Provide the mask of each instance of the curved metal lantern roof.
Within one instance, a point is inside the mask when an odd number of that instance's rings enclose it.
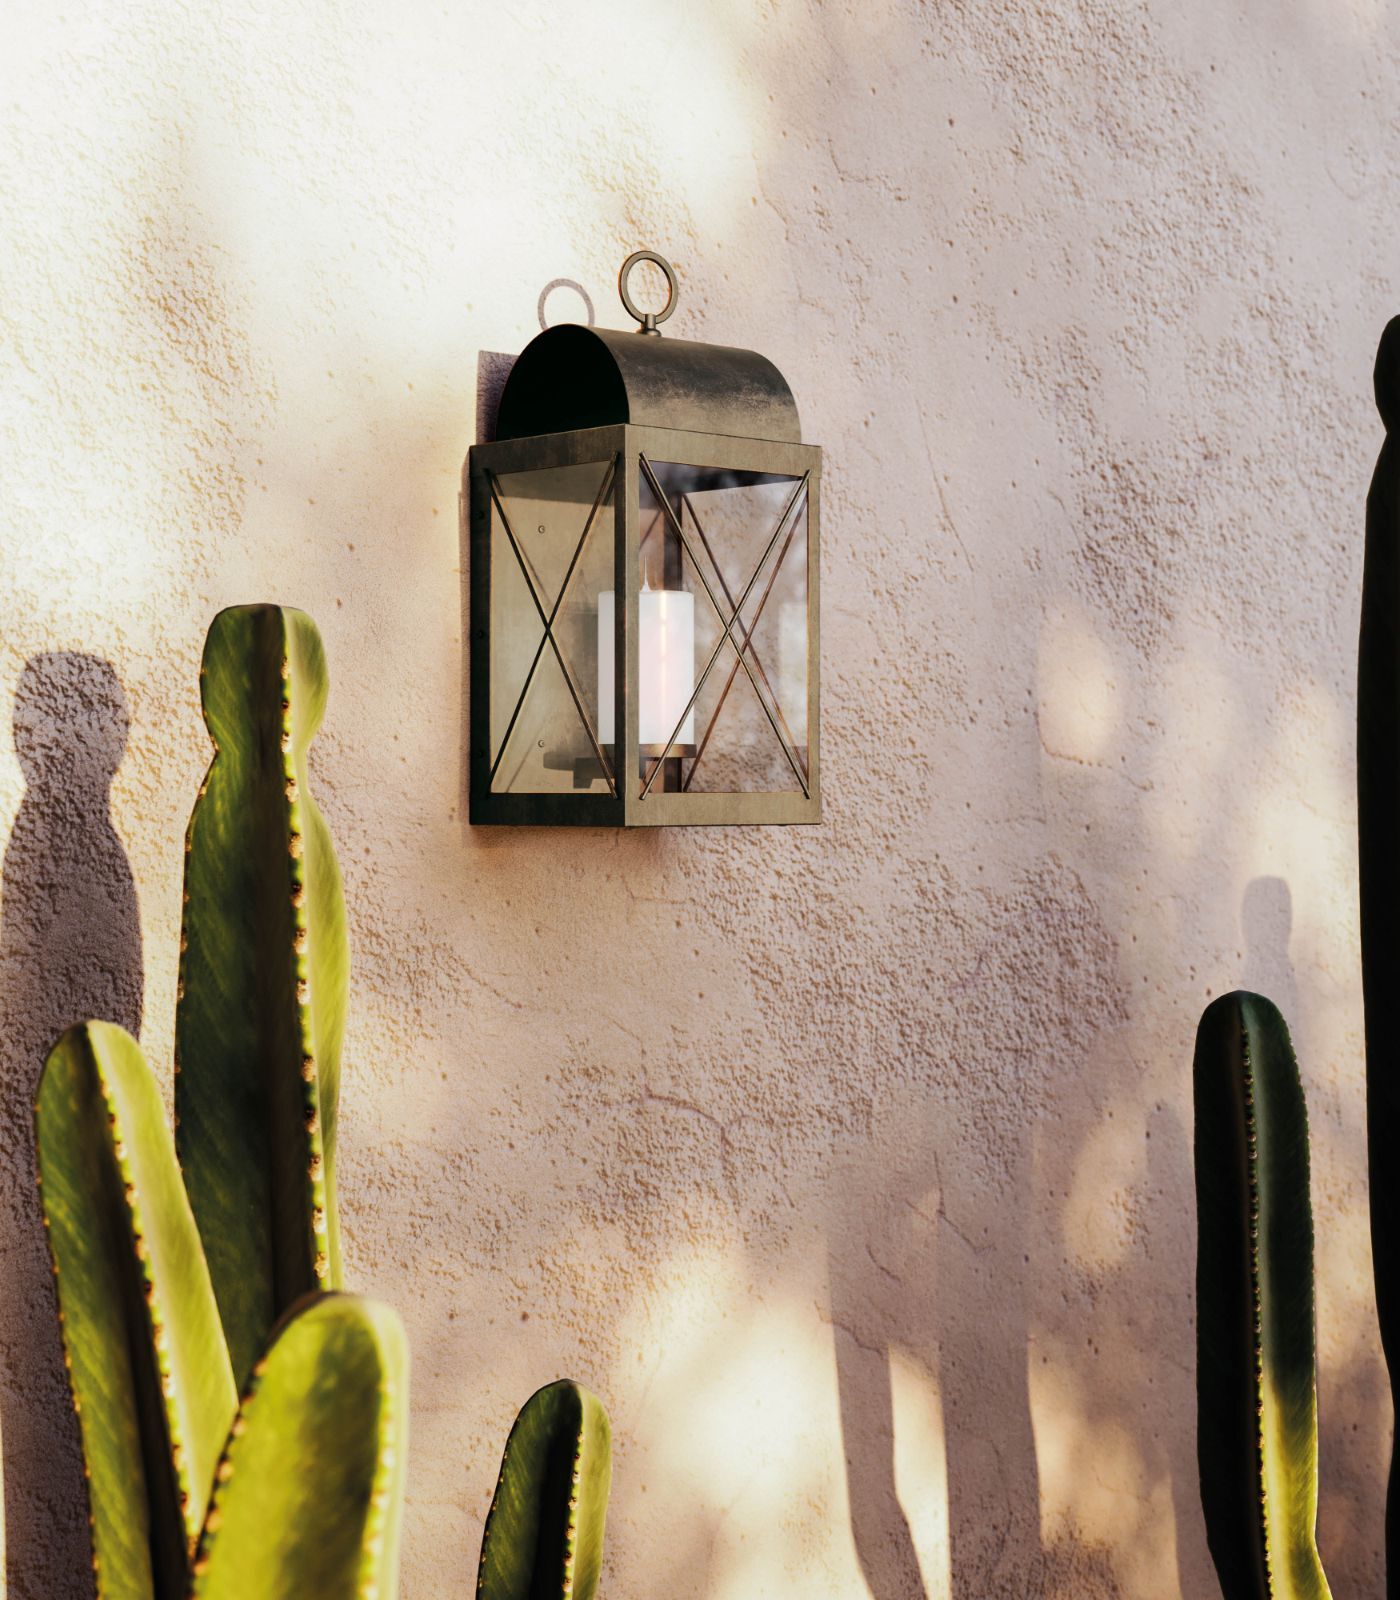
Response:
[[[562,323],[538,335],[518,357],[504,386],[497,421],[498,440],[626,423],[795,443],[802,442],[796,402],[783,375],[767,357],[744,349],[662,337],[654,324],[669,316],[675,305],[674,276],[666,262],[640,251],[623,266],[619,287],[626,307],[644,323],[640,333]],[[632,305],[625,288],[627,272],[638,259],[657,260],[672,283],[672,298],[660,315],[640,313]]]
[[[534,338],[514,364],[501,396],[496,435],[504,439],[625,423],[801,443],[800,421],[792,392],[775,364],[753,351],[650,335],[561,323]]]

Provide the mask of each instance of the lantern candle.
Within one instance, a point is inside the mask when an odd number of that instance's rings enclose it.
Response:
[[[677,727],[694,691],[695,652],[694,637],[694,596],[688,591],[644,587],[639,594],[639,744],[644,747],[664,746],[674,737],[676,746],[694,746],[695,713],[692,706],[677,732]],[[615,598],[612,590],[598,595],[598,680],[599,744],[615,744]]]

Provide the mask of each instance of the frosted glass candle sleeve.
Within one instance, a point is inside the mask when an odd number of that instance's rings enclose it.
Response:
[[[691,699],[695,684],[694,596],[686,590],[642,590],[639,596],[639,682],[638,686],[639,742],[642,746],[662,746],[673,740],[677,745],[694,746],[695,713],[692,706],[677,733],[676,728]],[[607,747],[615,744],[615,592],[606,590],[598,595],[598,690],[599,742]]]

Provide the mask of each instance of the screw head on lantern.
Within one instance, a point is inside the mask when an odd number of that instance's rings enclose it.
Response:
[[[472,447],[464,474],[471,549],[471,819],[473,823],[651,825],[820,821],[818,587],[820,449],[803,442],[792,392],[773,362],[751,351],[668,337],[659,328],[677,309],[678,279],[668,260],[652,251],[636,251],[622,264],[618,296],[641,328],[631,332],[563,324],[544,331],[516,360],[502,394],[495,439]],[[660,268],[670,291],[661,311],[642,311],[629,293],[629,274],[644,260]]]

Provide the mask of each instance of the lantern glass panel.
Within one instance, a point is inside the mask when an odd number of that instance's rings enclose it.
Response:
[[[612,681],[610,655],[600,676],[599,596],[612,590],[614,575],[614,462],[610,460],[491,476],[490,726],[493,793],[610,793],[608,769],[612,751],[603,752],[599,717],[612,719],[613,707],[599,708],[600,677]]]
[[[644,459],[639,478],[639,791],[705,793],[803,792],[808,784],[808,558],[806,481],[800,477]]]

